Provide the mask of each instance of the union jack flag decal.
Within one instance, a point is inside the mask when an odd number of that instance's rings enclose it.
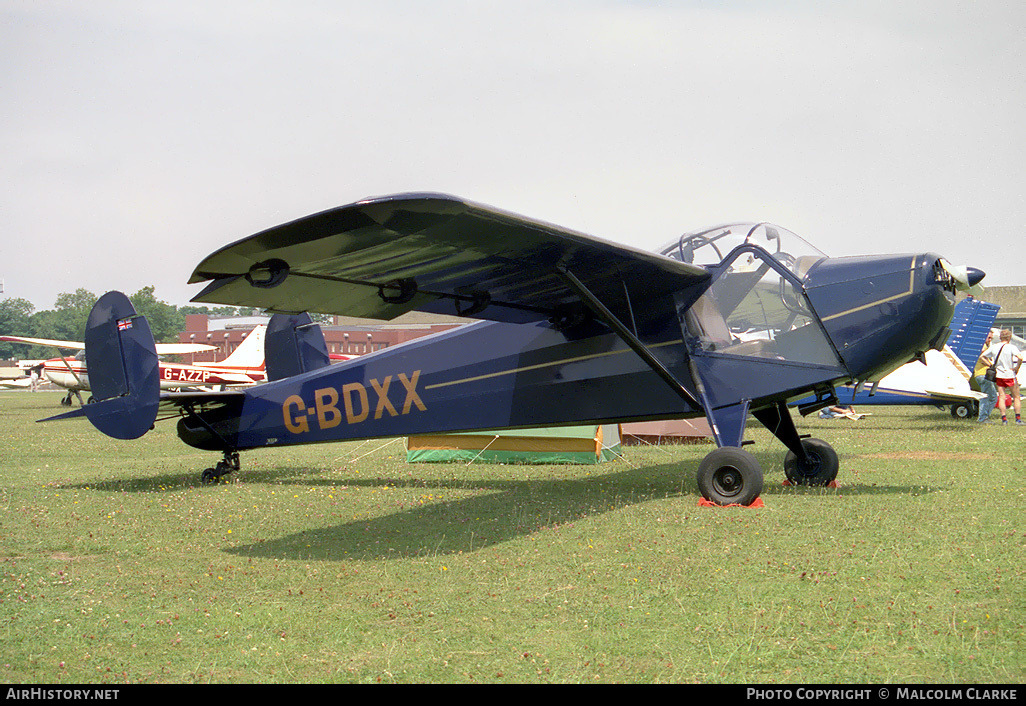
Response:
[[[122,330],[127,330],[132,328],[132,321],[129,317],[118,321],[118,329],[124,331]]]

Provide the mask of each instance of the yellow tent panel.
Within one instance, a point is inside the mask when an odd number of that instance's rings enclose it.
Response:
[[[592,425],[586,426],[517,430],[498,430],[463,433],[411,436],[408,440],[407,462],[481,461],[499,463],[560,464],[594,464],[612,460],[620,454],[620,438],[618,425]]]

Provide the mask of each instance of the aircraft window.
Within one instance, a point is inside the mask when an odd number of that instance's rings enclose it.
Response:
[[[740,223],[714,227],[707,230],[683,234],[677,244],[664,248],[663,254],[684,262],[706,266],[718,265],[733,249],[742,244],[750,244],[758,246],[774,257],[781,265],[789,269],[802,280],[813,264],[826,257],[823,253],[792,232],[780,227],[769,224]]]
[[[727,354],[760,357],[823,365],[835,365],[839,362],[822,329],[808,306],[804,291],[785,277],[760,253],[746,251],[739,254],[717,278],[710,288],[687,313],[687,324],[690,332],[697,337],[703,350]]]

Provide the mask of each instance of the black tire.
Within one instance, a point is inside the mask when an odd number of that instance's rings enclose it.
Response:
[[[201,484],[210,484],[215,482],[219,479],[213,468],[207,468],[202,472],[201,477]]]
[[[738,447],[720,447],[707,455],[699,466],[697,480],[700,492],[708,501],[721,505],[737,504],[750,506],[760,495],[763,488],[763,473],[759,462],[749,453]]]
[[[965,419],[970,418],[973,414],[972,405],[969,403],[956,403],[951,406],[951,414],[954,419]]]
[[[785,457],[784,468],[786,477],[793,485],[818,486],[824,486],[835,480],[839,469],[839,459],[834,449],[827,443],[819,439],[809,438],[801,441],[808,457],[808,463],[801,463],[795,453],[789,450]]]

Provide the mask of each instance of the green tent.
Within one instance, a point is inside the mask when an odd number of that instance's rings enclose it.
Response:
[[[620,438],[618,425],[592,425],[568,427],[518,430],[499,430],[464,433],[410,436],[408,440],[407,462],[425,462],[476,461],[496,463],[553,464],[595,464],[612,460],[620,456]]]

